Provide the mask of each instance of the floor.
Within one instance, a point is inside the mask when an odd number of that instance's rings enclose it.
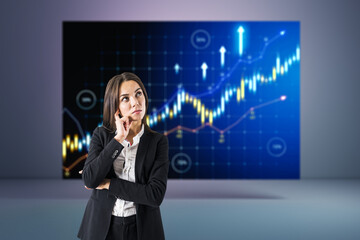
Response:
[[[355,240],[360,240],[360,180],[218,180],[185,180],[179,181],[169,180],[166,195],[161,207],[162,215],[166,238],[170,240],[198,240],[249,239],[254,240],[261,239],[294,240],[298,239]],[[24,179],[22,180],[0,180],[0,239],[8,240],[33,239],[40,240],[44,239],[61,240],[75,239],[90,191],[84,188],[81,180],[36,180]]]

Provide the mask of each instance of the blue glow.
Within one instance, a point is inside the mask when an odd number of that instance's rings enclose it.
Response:
[[[278,56],[276,59],[276,73],[279,74],[280,72],[280,59]]]
[[[86,136],[86,146],[89,146],[90,145],[90,141],[91,137],[89,133],[87,133]]]
[[[177,104],[174,104],[173,111],[174,112],[174,116],[178,115],[177,114]]]
[[[219,51],[220,53],[220,61],[221,67],[224,67],[225,63],[225,54],[226,50],[224,46],[222,46]]]
[[[240,26],[237,31],[238,31],[239,35],[239,55],[242,56],[243,52],[243,35],[245,31],[243,27],[241,26]]]
[[[221,97],[221,112],[224,112],[225,110],[225,101],[224,97]]]
[[[299,62],[300,58],[300,50],[299,46],[296,50],[296,58]]]
[[[204,81],[206,78],[206,72],[208,67],[206,63],[204,61],[203,64],[201,65],[202,73],[202,77]]]
[[[253,80],[253,92],[256,92],[257,82],[256,83],[256,78],[254,75]]]
[[[180,69],[180,67],[178,63],[176,63],[174,67],[175,73],[178,74]]]
[[[157,116],[155,113],[153,117],[154,119],[154,124],[157,124],[158,121]]]
[[[180,113],[181,109],[181,93],[178,93],[177,98],[177,109]]]

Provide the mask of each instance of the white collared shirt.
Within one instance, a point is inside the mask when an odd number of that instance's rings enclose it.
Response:
[[[144,124],[142,124],[141,131],[133,138],[133,142],[132,146],[126,139],[121,144],[125,147],[121,152],[117,158],[113,163],[113,166],[117,177],[128,181],[135,182],[135,165],[136,155],[139,144],[140,139],[144,132]],[[120,217],[126,217],[131,216],[136,214],[136,208],[134,202],[131,202],[120,199],[117,199],[113,208],[112,215]]]

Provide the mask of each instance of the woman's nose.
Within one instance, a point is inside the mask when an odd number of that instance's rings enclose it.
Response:
[[[131,105],[132,107],[138,104],[139,104],[138,100],[135,98],[131,97]]]

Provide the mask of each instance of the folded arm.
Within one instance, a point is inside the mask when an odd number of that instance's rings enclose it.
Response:
[[[117,157],[120,153],[122,151],[123,147],[119,142],[113,139],[104,147],[100,135],[99,128],[96,128],[93,134],[90,144],[88,156],[85,163],[82,174],[82,178],[84,182],[86,187],[91,188],[95,188],[99,186],[102,182],[111,168],[113,162]]]
[[[166,137],[162,136],[157,145],[155,157],[154,164],[151,170],[149,179],[147,183],[145,184],[136,183],[117,178],[111,179],[109,189],[109,193],[117,197],[127,201],[131,201],[137,203],[157,207],[162,203],[166,190],[169,166],[168,153],[168,141]]]

